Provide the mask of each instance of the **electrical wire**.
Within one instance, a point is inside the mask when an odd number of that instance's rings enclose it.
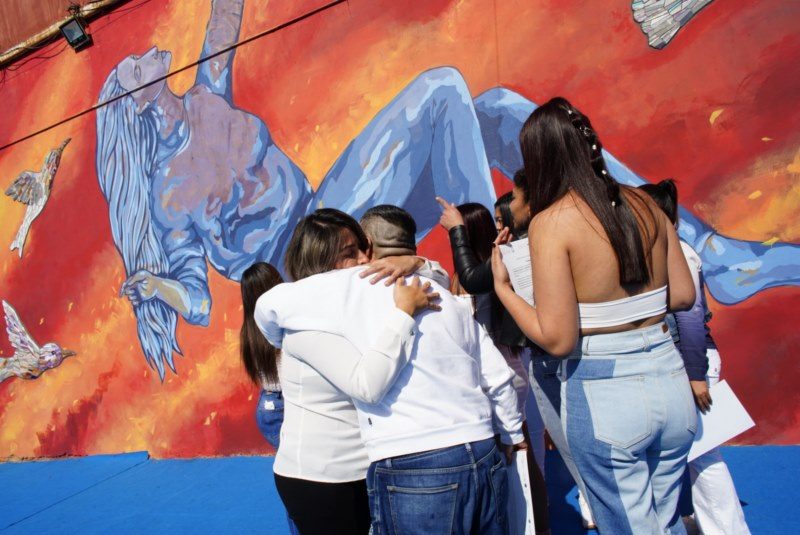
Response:
[[[10,142],[0,147],[0,151],[4,150],[24,141],[81,117],[109,104],[150,86],[161,82],[184,71],[199,65],[239,47],[267,36],[328,10],[350,0],[333,0],[319,7],[278,25],[255,34],[205,57],[188,64],[138,87],[76,113],[48,126]]]
[[[26,65],[37,60],[43,60],[51,59],[62,53],[68,48],[64,44],[57,53],[50,55],[36,55],[0,68],[2,75],[0,79],[0,89],[8,81],[12,80],[26,71],[21,72],[14,76],[7,76],[7,72],[15,72],[19,71]],[[117,21],[124,16],[148,3],[153,0],[143,0],[139,3],[128,7],[119,7],[109,14],[108,19],[105,24],[93,29],[92,33],[98,33],[108,25]],[[58,34],[56,34],[51,39],[31,47],[19,46],[12,48],[8,52],[24,49],[31,51],[43,49],[49,46],[54,48],[59,45]],[[89,6],[95,2],[89,2],[83,6]],[[70,7],[78,5],[71,1]],[[41,53],[46,54],[48,50]]]

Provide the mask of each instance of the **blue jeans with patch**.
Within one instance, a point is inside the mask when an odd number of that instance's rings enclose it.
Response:
[[[507,511],[508,489],[505,459],[495,445],[494,438],[475,442],[424,452],[390,458],[371,463],[367,476],[367,484],[372,520],[372,535],[402,535],[418,533],[428,535],[470,534],[507,535]]]
[[[284,401],[282,396],[282,392],[275,392],[267,391],[262,389],[258,402],[256,414],[256,420],[259,430],[267,441],[277,450],[280,442],[280,432],[284,417]],[[290,535],[299,535],[299,531],[287,513],[287,519]]]
[[[270,392],[262,389],[258,402],[256,414],[256,420],[259,430],[267,441],[277,450],[280,442],[280,432],[284,417],[284,401],[282,396],[282,392]]]
[[[685,534],[685,529],[676,510],[687,457],[697,426],[695,405],[682,360],[665,325],[660,325],[619,333],[581,337],[575,351],[562,366],[562,417],[570,450],[586,487],[588,500],[600,533],[627,534]]]

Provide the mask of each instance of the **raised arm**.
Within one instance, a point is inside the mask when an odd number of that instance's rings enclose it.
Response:
[[[238,39],[243,12],[244,0],[212,0],[211,15],[206,28],[206,34],[201,54],[201,60],[206,58],[236,43]],[[235,48],[228,51],[200,64],[197,71],[196,84],[206,85],[211,91],[225,98],[228,102],[232,104],[232,63],[234,58]]]
[[[465,226],[461,225],[453,227],[449,230],[449,235],[453,254],[454,266],[459,282],[469,294],[483,294],[491,292],[493,288],[493,280],[490,260],[480,262],[471,247],[468,240]]]
[[[566,356],[573,350],[579,335],[578,306],[567,244],[557,238],[557,223],[552,215],[545,212],[536,216],[530,225],[528,233],[536,304],[535,309],[515,293],[512,287],[498,247],[493,248],[492,265],[495,291],[503,304],[524,334],[531,340],[553,356]],[[498,238],[500,242],[507,233],[505,229]]]

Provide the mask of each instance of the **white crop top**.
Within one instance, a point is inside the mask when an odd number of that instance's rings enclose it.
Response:
[[[667,285],[660,288],[633,296],[612,301],[597,303],[579,303],[580,326],[582,329],[611,327],[633,322],[666,313],[667,309]]]

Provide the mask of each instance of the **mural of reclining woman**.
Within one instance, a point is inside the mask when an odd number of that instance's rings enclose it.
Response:
[[[128,278],[120,291],[130,299],[137,319],[138,336],[147,361],[164,379],[165,363],[174,371],[173,352],[180,352],[175,335],[178,314],[191,324],[208,325],[211,303],[207,279],[207,263],[228,279],[239,280],[243,271],[257,260],[281,265],[282,251],[294,222],[320,205],[338,208],[358,218],[373,204],[395,204],[408,210],[417,219],[420,240],[438,221],[437,195],[459,204],[468,201],[491,205],[495,199],[489,165],[509,176],[521,165],[517,137],[522,123],[536,105],[516,94],[498,87],[473,100],[463,77],[454,68],[442,67],[422,72],[367,124],[327,172],[318,190],[313,194],[304,174],[274,142],[260,118],[234,107],[231,84],[235,48],[200,64],[195,85],[182,96],[175,95],[163,80],[98,108],[96,168],[100,185],[108,204],[113,239],[122,257]],[[698,219],[681,214],[692,244],[717,242],[726,248],[714,250],[722,272],[743,261],[763,263],[758,277],[752,269],[736,271],[748,281],[738,293],[721,272],[709,271],[709,285],[714,292],[713,277],[719,274],[720,288],[736,302],[771,284],[797,284],[797,276],[777,268],[800,265],[800,256],[793,247],[786,256],[768,256],[755,245],[719,237]],[[98,101],[102,103],[161,78],[170,70],[171,53],[153,48],[140,56],[130,56],[121,61],[105,81]],[[237,42],[244,0],[214,0],[201,55],[206,58]],[[610,169],[620,181],[638,185],[644,181],[607,154]]]

